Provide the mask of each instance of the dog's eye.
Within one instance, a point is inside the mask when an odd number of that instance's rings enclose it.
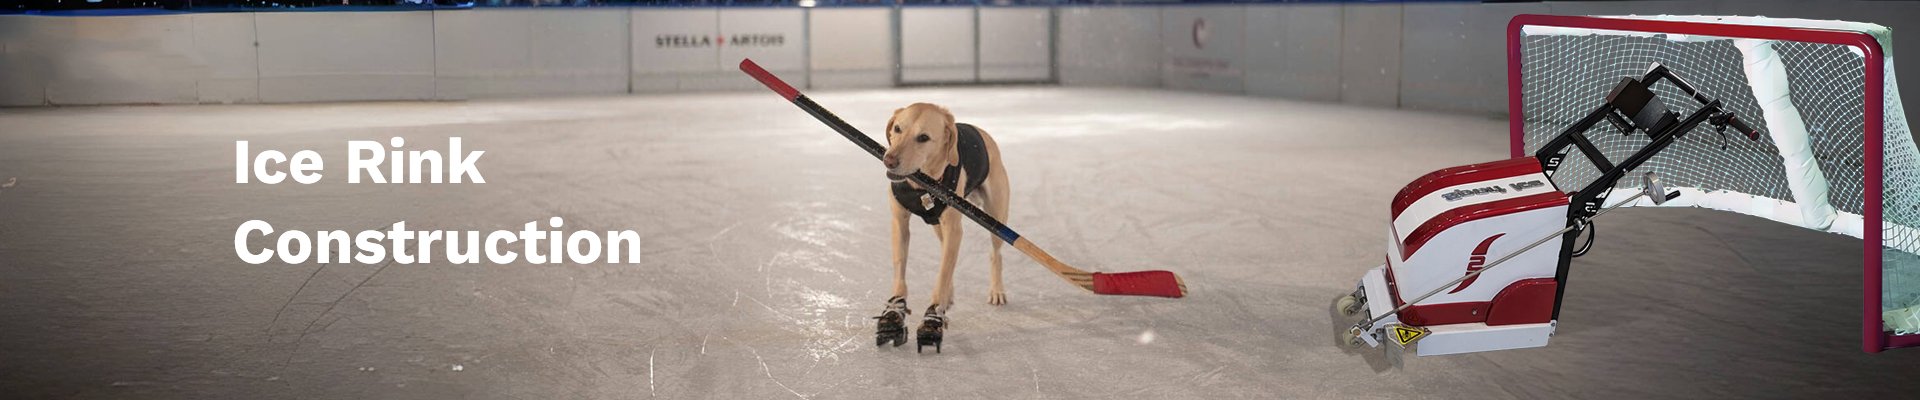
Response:
[[[896,133],[901,133],[902,131],[901,127],[896,125],[896,126],[893,127],[893,131]]]
[[[916,142],[924,143],[930,141],[930,136],[926,134],[920,134],[915,138]]]

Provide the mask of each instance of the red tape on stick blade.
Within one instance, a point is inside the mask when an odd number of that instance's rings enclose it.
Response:
[[[1141,271],[1137,272],[1111,273],[1093,273],[1094,293],[1109,295],[1130,295],[1180,298],[1184,296],[1184,292],[1179,280],[1176,275],[1168,271]]]
[[[739,65],[741,70],[760,82],[786,99],[791,101],[795,99],[800,95],[798,91],[771,73],[760,67],[750,59],[743,59]]]

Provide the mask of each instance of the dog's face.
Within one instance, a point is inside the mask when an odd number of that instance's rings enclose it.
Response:
[[[888,170],[886,175],[891,181],[899,182],[916,172],[937,171],[952,163],[957,156],[956,151],[957,131],[952,114],[942,107],[926,103],[916,103],[895,111],[887,124],[886,133],[889,147],[882,159]]]

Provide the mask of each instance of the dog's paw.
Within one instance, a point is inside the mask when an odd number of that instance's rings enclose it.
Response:
[[[991,305],[1003,305],[1007,303],[1006,296],[1003,291],[991,291],[988,297],[988,303]]]

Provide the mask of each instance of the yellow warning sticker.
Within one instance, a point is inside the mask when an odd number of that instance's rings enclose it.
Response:
[[[1398,324],[1389,326],[1389,334],[1396,343],[1403,348],[1417,341],[1430,333],[1428,329],[1417,327],[1409,327]]]

